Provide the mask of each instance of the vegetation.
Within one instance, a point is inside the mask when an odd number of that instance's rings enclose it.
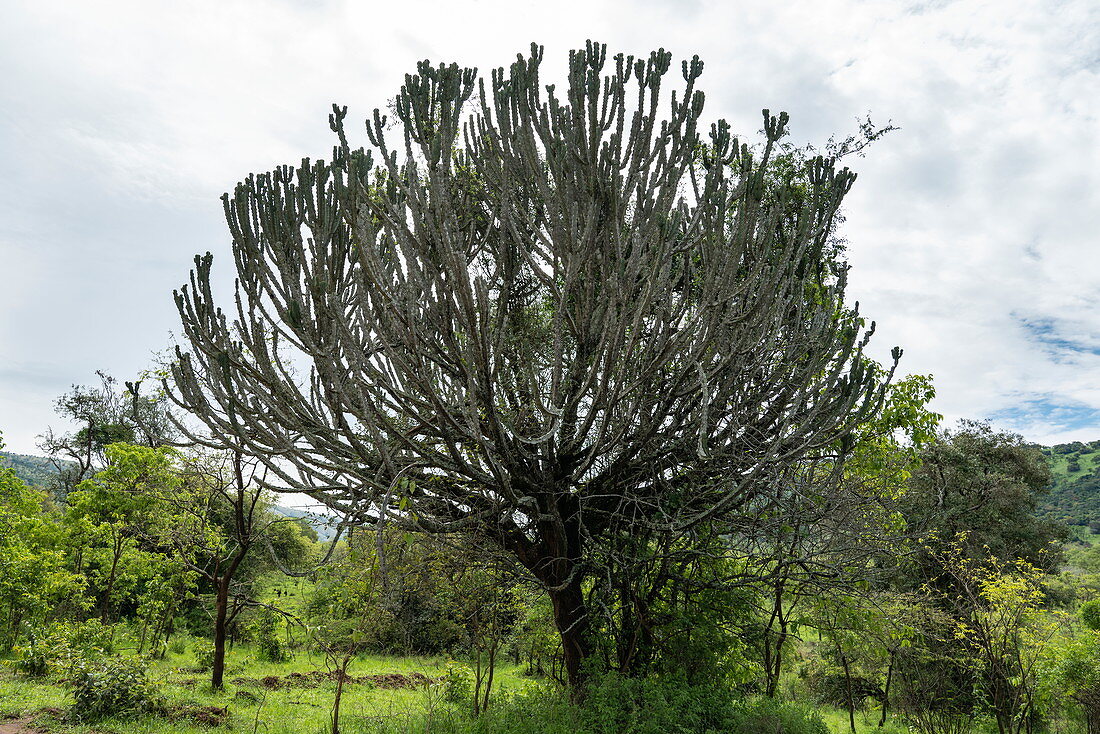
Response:
[[[764,141],[743,146],[720,120],[703,135],[699,59],[686,62],[676,95],[661,96],[672,58],[662,50],[639,60],[591,44],[572,55],[564,91],[540,83],[541,48],[479,85],[476,71],[422,63],[393,103],[397,132],[377,112],[367,125],[371,151],[350,147],[343,108],[333,109],[334,159],[250,177],[224,198],[237,267],[236,321],[215,306],[210,256],[199,257],[189,285],[176,294],[186,342],[151,374],[164,388],[151,394],[106,375],[59,398],[57,412],[78,430],[42,435],[54,472],[28,482],[0,467],[0,717],[61,732],[191,732],[222,726],[256,732],[723,732],[807,734],[884,732],[1033,734],[1100,730],[1100,548],[1072,542],[1055,509],[1092,501],[1083,480],[1097,469],[1095,445],[1041,449],[977,421],[941,427],[931,379],[877,364],[863,353],[875,328],[846,303],[840,205],[855,176],[834,161],[883,133],[870,126],[820,155],[785,142],[787,116],[764,113]],[[325,506],[326,523],[275,503],[295,492]]]
[[[1100,440],[1089,443],[1075,442],[1042,449],[1048,460],[1052,474],[1052,490],[1041,506],[1043,513],[1054,520],[1077,526],[1100,530]]]

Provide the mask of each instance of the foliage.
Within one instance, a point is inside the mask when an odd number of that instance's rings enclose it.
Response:
[[[285,486],[307,491],[339,512],[437,535],[468,534],[509,554],[551,595],[567,673],[576,684],[594,647],[590,628],[598,612],[620,615],[603,628],[628,629],[647,612],[622,604],[587,607],[586,582],[620,584],[637,553],[648,563],[653,545],[690,553],[696,527],[730,518],[746,533],[757,510],[796,515],[802,508],[790,495],[772,496],[806,460],[817,464],[817,483],[837,482],[852,433],[878,410],[894,368],[878,370],[863,355],[873,331],[845,300],[847,269],[833,245],[839,207],[855,176],[825,156],[803,160],[798,175],[777,175],[773,167],[789,118],[764,111],[765,142],[755,151],[733,138],[727,122],[704,125],[699,58],[683,63],[683,83],[666,115],[661,92],[673,58],[663,49],[638,59],[590,42],[571,55],[565,95],[539,81],[543,52],[537,47],[479,87],[476,70],[421,62],[393,101],[404,142],[395,146],[379,112],[368,126],[371,151],[350,146],[344,108],[334,108],[330,122],[339,142],[332,159],[247,177],[223,202],[238,267],[235,323],[214,304],[211,256],[198,257],[191,284],[175,293],[187,346],[179,348],[166,389],[202,426],[193,439],[257,458]],[[310,384],[284,365],[309,363]]]
[[[118,658],[101,665],[87,666],[77,676],[74,694],[75,700],[69,715],[78,722],[92,722],[107,717],[122,719],[131,718],[163,709],[163,702],[156,686],[148,680],[146,666],[143,661],[131,658]]]
[[[1085,627],[1093,631],[1100,631],[1100,599],[1094,599],[1084,602],[1080,607],[1079,612],[1081,620]]]
[[[1060,542],[1068,536],[1064,527],[1035,515],[1039,500],[1048,490],[1050,475],[1043,453],[1017,435],[997,432],[987,424],[963,420],[956,430],[947,431],[922,449],[919,464],[899,505],[910,532],[923,540],[921,549],[901,567],[895,581],[902,589],[915,590],[935,579],[948,582],[952,575],[943,573],[937,559],[960,550],[952,545],[960,543],[964,557],[983,561],[991,556],[1009,562],[1019,559],[1049,571],[1057,566],[1061,558]]]
[[[473,682],[474,674],[471,668],[467,665],[452,661],[447,664],[441,677],[441,683],[443,687],[445,699],[456,704],[464,704],[472,699],[473,691]]]
[[[1022,560],[1007,562],[994,557],[979,562],[968,555],[966,538],[960,538],[937,554],[937,560],[950,580],[950,592],[936,592],[954,615],[953,641],[965,647],[966,655],[961,658],[963,665],[974,674],[974,681],[982,702],[990,708],[1001,732],[1032,732],[1042,713],[1040,674],[1045,651],[1054,642],[1063,622],[1058,614],[1044,611],[1043,571]]]
[[[819,715],[808,705],[781,701],[774,698],[760,697],[739,702],[735,706],[727,731],[749,734],[773,734],[778,731],[784,734],[829,734],[829,729]]]
[[[1046,651],[1043,662],[1043,679],[1048,697],[1054,700],[1079,706],[1084,715],[1088,734],[1100,734],[1100,634],[1094,629],[1087,629],[1077,634],[1064,637],[1059,644],[1052,646]]]
[[[256,616],[252,628],[252,637],[256,644],[258,659],[268,662],[280,663],[289,660],[291,655],[286,642],[282,617],[269,608],[264,607]]]
[[[130,388],[120,389],[116,379],[99,370],[100,386],[92,387],[74,385],[71,391],[59,397],[55,403],[55,410],[64,420],[80,427],[73,433],[59,434],[48,428],[40,438],[39,447],[49,455],[56,470],[50,479],[50,488],[58,499],[63,499],[80,483],[107,465],[106,448],[114,443],[125,442],[154,447],[162,445],[174,435],[163,394],[138,397]]]
[[[793,734],[829,734],[828,726],[807,707],[765,697],[739,700],[729,687],[718,685],[690,685],[681,678],[627,678],[615,672],[600,677],[591,685],[582,709],[587,730],[597,734],[659,734],[665,732],[744,732],[748,734],[771,734],[778,732]]]
[[[8,468],[0,466],[0,621],[0,648],[9,649],[17,643],[24,627],[41,627],[54,621],[65,612],[79,612],[85,605],[83,577],[69,568],[67,553],[68,540],[57,511],[52,507],[43,491],[28,487]]]
[[[71,676],[112,651],[110,630],[97,620],[89,620],[81,623],[67,622],[56,622],[45,629],[29,629],[26,640],[15,648],[11,666],[19,672],[30,677],[43,677],[49,675]]]
[[[618,673],[612,672],[599,676],[589,687],[584,704],[584,719],[589,731],[600,734],[658,734],[662,732],[697,732],[726,730],[733,716],[735,700],[731,690],[723,686],[691,686],[681,679],[671,678],[629,678]]]

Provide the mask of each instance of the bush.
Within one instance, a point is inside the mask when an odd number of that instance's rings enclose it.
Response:
[[[46,629],[29,629],[26,636],[27,643],[17,647],[11,666],[20,673],[29,677],[42,677],[55,674],[64,675],[73,675],[88,663],[111,651],[109,629],[96,619],[81,623],[57,623]]]
[[[155,686],[147,680],[145,666],[141,660],[124,658],[111,661],[106,665],[97,669],[87,668],[81,671],[76,682],[75,701],[70,713],[71,718],[80,722],[94,721],[108,716],[124,719],[162,710],[163,704]]]
[[[265,608],[258,614],[250,632],[255,640],[257,651],[257,657],[260,661],[278,663],[285,662],[290,659],[290,651],[282,633],[283,629],[282,620],[270,609]]]
[[[807,678],[807,685],[816,703],[842,708],[848,706],[849,679],[842,674],[834,671],[824,671]],[[884,693],[875,681],[858,676],[853,676],[850,681],[853,703],[860,707],[864,706],[867,699],[872,697],[881,700]]]
[[[213,666],[215,649],[212,642],[204,642],[196,645],[194,649],[194,654],[196,666],[203,670],[210,670]]]
[[[181,636],[177,636],[171,640],[171,641],[167,646],[167,651],[176,656],[180,656],[186,653],[187,647],[187,640]]]
[[[1082,622],[1088,629],[1096,631],[1100,629],[1100,599],[1096,599],[1087,601],[1081,605],[1079,612]]]
[[[590,730],[583,725],[581,708],[570,702],[567,691],[553,684],[533,684],[522,692],[513,694],[500,693],[488,709],[475,719],[464,713],[462,719],[449,722],[450,726],[441,727],[440,731],[462,732],[462,734],[590,734]]]
[[[584,705],[583,718],[588,730],[596,734],[660,734],[664,732],[688,732],[731,731],[730,722],[735,710],[733,692],[727,688],[714,686],[691,686],[673,677],[634,679],[610,672],[592,681]]]
[[[452,703],[467,703],[471,700],[473,689],[473,671],[467,666],[453,661],[448,663],[441,677],[444,699]]]
[[[805,705],[779,701],[771,698],[762,697],[740,701],[736,704],[727,731],[738,732],[738,734],[830,734],[829,728],[813,709]]]

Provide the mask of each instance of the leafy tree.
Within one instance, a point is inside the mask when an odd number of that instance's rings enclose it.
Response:
[[[86,548],[78,562],[93,579],[100,599],[100,614],[103,621],[108,623],[119,585],[130,592],[123,597],[136,596],[136,589],[155,574],[157,565],[167,560],[164,554],[142,542],[163,527],[170,526],[174,519],[163,516],[163,508],[158,502],[159,498],[174,491],[179,482],[174,466],[174,452],[169,449],[151,449],[116,442],[105,449],[106,467],[78,485],[68,498],[70,509],[68,519],[72,527],[85,529]]]
[[[968,556],[966,537],[960,537],[944,551],[937,553],[939,565],[950,579],[951,593],[943,595],[943,600],[955,614],[954,641],[965,646],[968,654],[964,662],[973,673],[978,688],[993,712],[1000,734],[1033,733],[1040,714],[1040,676],[1045,651],[1055,640],[1061,626],[1056,616],[1043,612],[1044,592],[1042,586],[1044,571],[1022,560],[1003,561],[993,556],[982,562]]]
[[[0,647],[9,650],[18,642],[23,626],[40,627],[67,608],[71,611],[80,611],[84,603],[82,578],[67,567],[65,535],[55,512],[51,510],[45,492],[27,487],[10,468],[0,466],[0,620]]]
[[[296,521],[275,514],[257,473],[257,465],[236,453],[192,454],[180,471],[181,491],[161,497],[179,520],[160,537],[212,591],[214,644],[210,684],[216,689],[223,688],[226,646],[229,627],[245,608],[259,606],[252,587],[258,575],[276,568],[273,564],[298,565],[310,560],[313,546]]]
[[[99,387],[73,386],[72,390],[57,399],[55,407],[58,416],[78,426],[76,432],[60,434],[49,428],[39,439],[39,448],[51,457],[57,471],[52,488],[56,496],[62,499],[81,482],[107,465],[106,448],[113,443],[123,442],[154,446],[162,445],[173,436],[173,429],[167,415],[164,397],[159,394],[139,397],[128,388],[120,389],[115,378],[101,371],[96,371],[100,381]]]
[[[238,311],[234,322],[213,303],[210,256],[197,258],[190,285],[175,294],[189,351],[178,350],[169,387],[173,401],[198,418],[207,434],[194,439],[264,461],[275,484],[302,490],[361,522],[388,522],[428,533],[470,533],[505,550],[539,580],[551,598],[570,681],[581,683],[594,622],[585,595],[587,580],[615,576],[659,536],[664,547],[691,543],[694,528],[755,511],[802,459],[842,460],[847,436],[877,409],[887,377],[871,368],[861,354],[871,332],[844,302],[846,269],[830,246],[837,211],[855,176],[822,157],[812,158],[798,181],[770,175],[776,144],[786,133],[787,115],[764,114],[766,140],[758,153],[736,141],[724,120],[702,133],[701,60],[683,63],[683,87],[667,98],[661,93],[671,54],[608,57],[604,46],[591,43],[571,55],[564,93],[542,84],[540,47],[478,86],[476,70],[422,62],[395,99],[399,143],[379,111],[367,123],[372,152],[351,148],[344,126],[346,108],[335,108],[330,121],[339,141],[332,158],[250,177],[222,199],[233,239]],[[290,364],[310,367],[299,379]]]
[[[914,472],[901,503],[901,510],[912,534],[924,539],[925,550],[917,553],[901,584],[912,590],[941,575],[936,553],[927,548],[949,549],[954,542],[962,542],[964,556],[981,561],[992,556],[1007,562],[1018,559],[1045,569],[1054,569],[1062,558],[1059,543],[1068,537],[1064,526],[1039,517],[1036,513],[1039,500],[1049,489],[1050,473],[1042,453],[1017,435],[994,431],[987,423],[963,421],[957,430],[945,432],[938,440],[928,443],[921,452],[919,468]]]
[[[881,566],[872,562],[876,557],[895,554],[905,541],[904,528],[896,506],[912,473],[918,468],[921,449],[934,438],[941,417],[926,407],[935,394],[929,377],[913,374],[890,385],[881,410],[853,433],[854,446],[843,470],[843,481],[834,487],[811,471],[785,489],[803,498],[801,511],[793,515],[781,512],[778,521],[765,525],[749,568],[756,579],[762,614],[762,627],[754,637],[765,675],[765,695],[775,696],[784,665],[785,654],[800,625],[815,625],[817,599],[825,595],[851,599],[855,590],[882,581]]]

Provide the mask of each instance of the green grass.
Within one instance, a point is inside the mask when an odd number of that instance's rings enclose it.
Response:
[[[196,641],[190,641],[185,652],[150,663],[149,678],[157,683],[169,706],[212,706],[229,708],[229,724],[234,731],[288,734],[327,732],[336,683],[326,681],[313,688],[289,688],[270,690],[242,680],[327,669],[322,657],[301,652],[287,663],[256,663],[249,649],[239,645],[227,655],[225,691],[213,691],[209,685],[209,674],[193,672]],[[402,731],[426,716],[449,717],[460,715],[455,705],[442,702],[442,687],[388,690],[364,684],[345,685],[341,714],[342,730],[349,734],[372,731]],[[55,681],[22,679],[7,666],[0,668],[0,715],[10,717],[33,715],[45,708],[65,709],[73,703],[71,688]],[[149,716],[131,721],[103,720],[91,725],[74,725],[46,717],[37,721],[49,731],[88,734],[210,733],[211,728],[191,721]],[[348,673],[355,677],[370,674],[419,672],[432,677],[439,677],[448,661],[443,658],[365,656],[354,661]],[[517,690],[529,684],[517,667],[505,665],[497,668],[494,693]]]
[[[1081,454],[1072,454],[1078,461],[1081,468],[1079,472],[1070,473],[1067,468],[1071,454],[1054,454],[1049,457],[1050,466],[1052,474],[1056,479],[1065,478],[1072,480],[1087,475],[1095,470],[1100,461],[1100,450],[1089,447]]]
[[[909,731],[901,720],[892,716],[888,717],[886,724],[881,729],[878,725],[881,712],[877,710],[856,711],[855,721],[857,734],[905,734]],[[851,732],[847,710],[821,707],[816,710],[832,731],[842,734]]]
[[[1071,536],[1071,540],[1077,540],[1089,546],[1094,546],[1100,543],[1100,534],[1093,534],[1087,526],[1069,526]]]

